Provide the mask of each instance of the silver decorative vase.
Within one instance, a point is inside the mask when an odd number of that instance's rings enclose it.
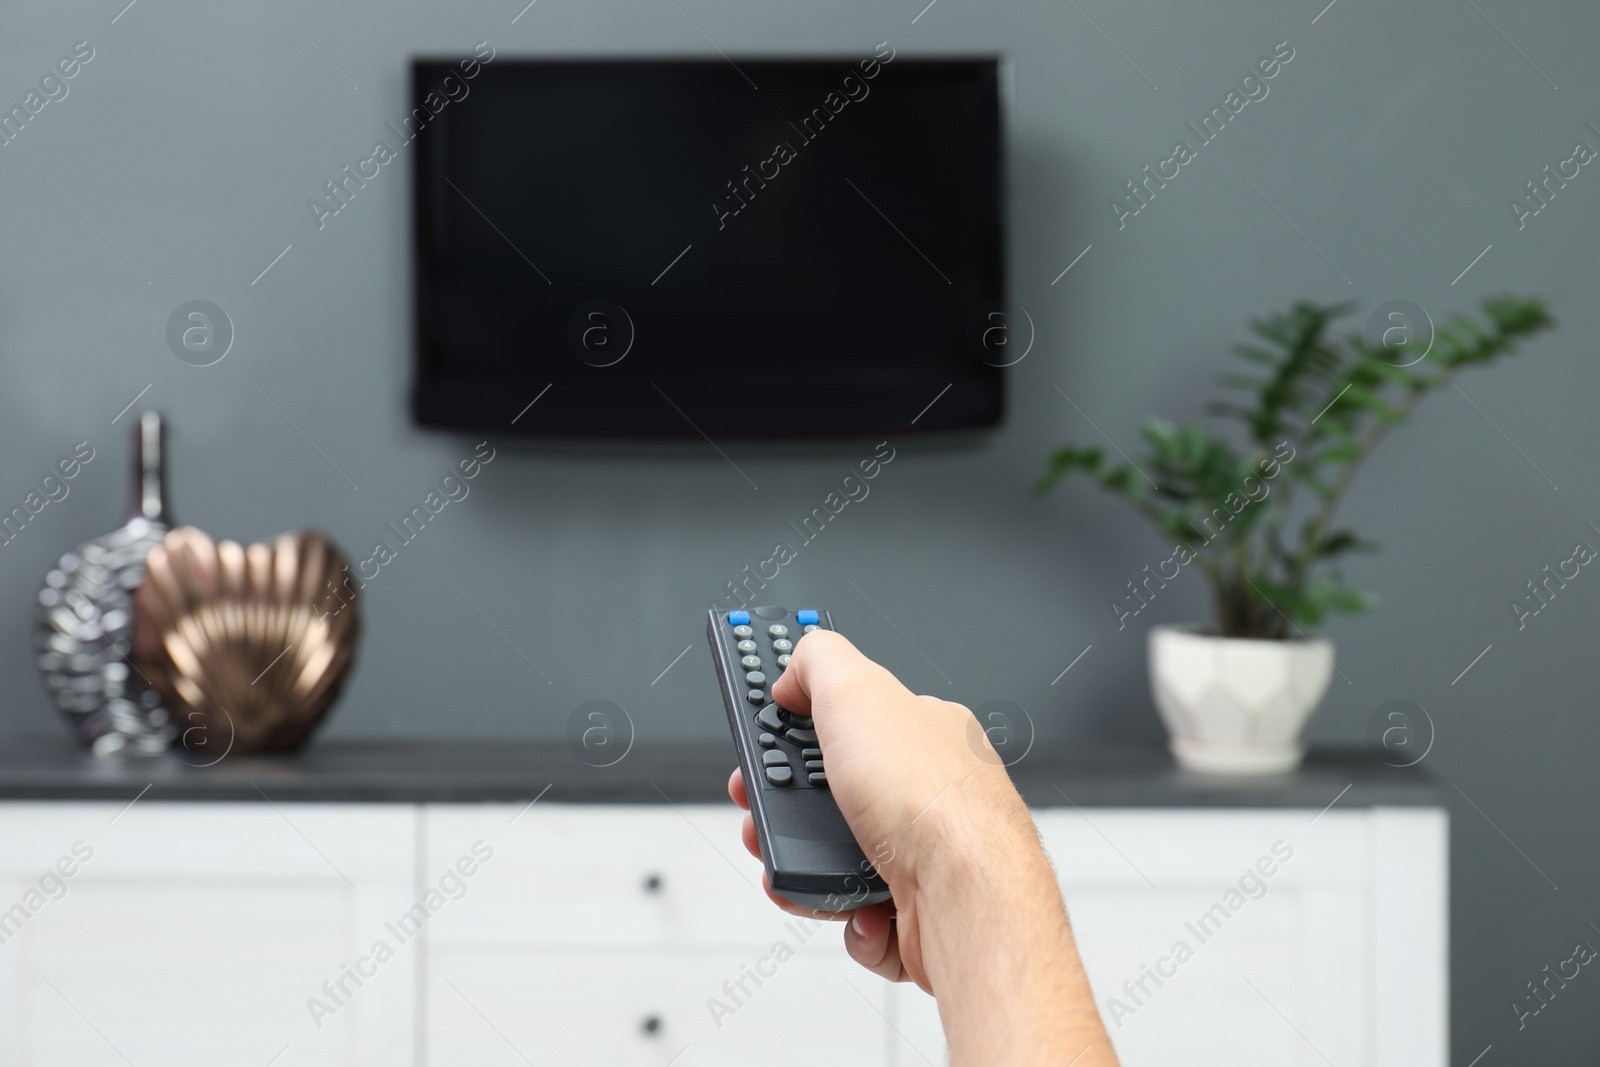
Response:
[[[46,577],[37,599],[36,662],[45,686],[78,742],[101,757],[126,752],[152,754],[166,751],[178,733],[155,690],[132,662],[133,594],[145,577],[146,557],[172,525],[165,501],[163,424],[160,415],[149,410],[141,416],[135,435],[133,498],[126,523],[117,530],[87,542],[63,556]]]

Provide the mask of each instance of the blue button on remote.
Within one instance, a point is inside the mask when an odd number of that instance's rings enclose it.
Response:
[[[737,611],[730,611],[727,616],[727,620],[730,625],[748,625],[750,622],[750,616],[749,611],[739,610]]]
[[[816,625],[819,621],[819,614],[817,610],[799,610],[796,614],[796,620],[799,625]]]

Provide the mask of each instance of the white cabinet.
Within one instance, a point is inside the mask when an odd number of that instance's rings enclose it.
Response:
[[[759,988],[745,981],[752,995],[740,1004],[725,992],[727,985],[749,974],[771,946],[753,946],[749,950],[690,953],[607,952],[583,953],[441,949],[430,958],[428,1061],[434,1064],[560,1064],[569,1067],[741,1067],[756,1063],[796,1067],[883,1067],[887,1044],[885,983],[863,973],[852,973],[850,961],[837,951],[802,951],[775,967]],[[713,996],[729,1004],[730,1012],[713,1015],[706,1004]]]
[[[718,1067],[752,1063],[902,1067],[946,1062],[935,1002],[912,986],[889,986],[847,960],[836,925],[790,919],[760,893],[761,867],[738,844],[739,813],[729,805],[137,803],[132,805],[74,802],[0,803],[0,1025],[0,1067],[68,1067],[131,1064],[387,1065],[544,1064],[608,1067]],[[1446,820],[1441,809],[1264,810],[1066,808],[1036,811],[1103,1014],[1125,1064],[1443,1066],[1446,1061]]]
[[[1054,808],[1034,813],[1062,883],[1072,924],[1104,1020],[1125,1067],[1182,1063],[1200,1067],[1354,1067],[1445,1067],[1447,1047],[1448,1005],[1447,820],[1442,809],[1378,808],[1350,811],[1084,810]],[[902,994],[902,1033],[915,1055],[902,1063],[943,1063],[944,1046],[936,1012],[927,998]]]
[[[880,1067],[886,1061],[888,985],[855,967],[844,954],[837,924],[790,918],[771,905],[761,890],[761,867],[739,844],[740,813],[730,805],[578,807],[471,805],[431,807],[426,816],[426,878],[454,869],[462,856],[492,849],[459,901],[441,909],[429,925],[428,1063],[547,1063],[588,1067],[730,1067],[756,1062],[807,1067],[820,1062],[848,1067]]]
[[[696,950],[766,944],[782,929],[784,917],[761,892],[761,866],[742,847],[739,831],[742,813],[732,805],[569,806],[539,803],[533,806],[488,804],[431,806],[425,814],[426,852],[425,876],[434,880],[477,847],[494,853],[470,881],[460,905],[441,909],[429,929],[435,943],[656,950],[675,947]]]
[[[336,1005],[322,984],[337,982],[384,931],[383,922],[404,912],[413,899],[416,811],[407,807],[350,805],[139,803],[5,803],[0,808],[0,906],[9,909],[0,923],[0,1056],[5,1067],[95,1067],[124,1064],[209,1067],[226,1062],[264,1065],[278,1055],[280,1067],[410,1062],[418,953],[401,951],[358,988],[350,978]],[[314,1021],[307,1001],[317,996],[333,1010]]]

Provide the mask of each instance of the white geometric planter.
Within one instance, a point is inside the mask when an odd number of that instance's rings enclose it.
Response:
[[[1276,640],[1215,637],[1196,632],[1191,628],[1156,626],[1149,634],[1149,671],[1153,697],[1170,736],[1169,746],[1180,766],[1197,772],[1228,775],[1285,773],[1296,768],[1304,757],[1303,729],[1332,680],[1334,647],[1328,639]]]

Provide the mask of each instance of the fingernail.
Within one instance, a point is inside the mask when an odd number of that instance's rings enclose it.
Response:
[[[852,916],[850,923],[851,927],[857,936],[865,937],[865,932],[860,913],[858,912]]]

